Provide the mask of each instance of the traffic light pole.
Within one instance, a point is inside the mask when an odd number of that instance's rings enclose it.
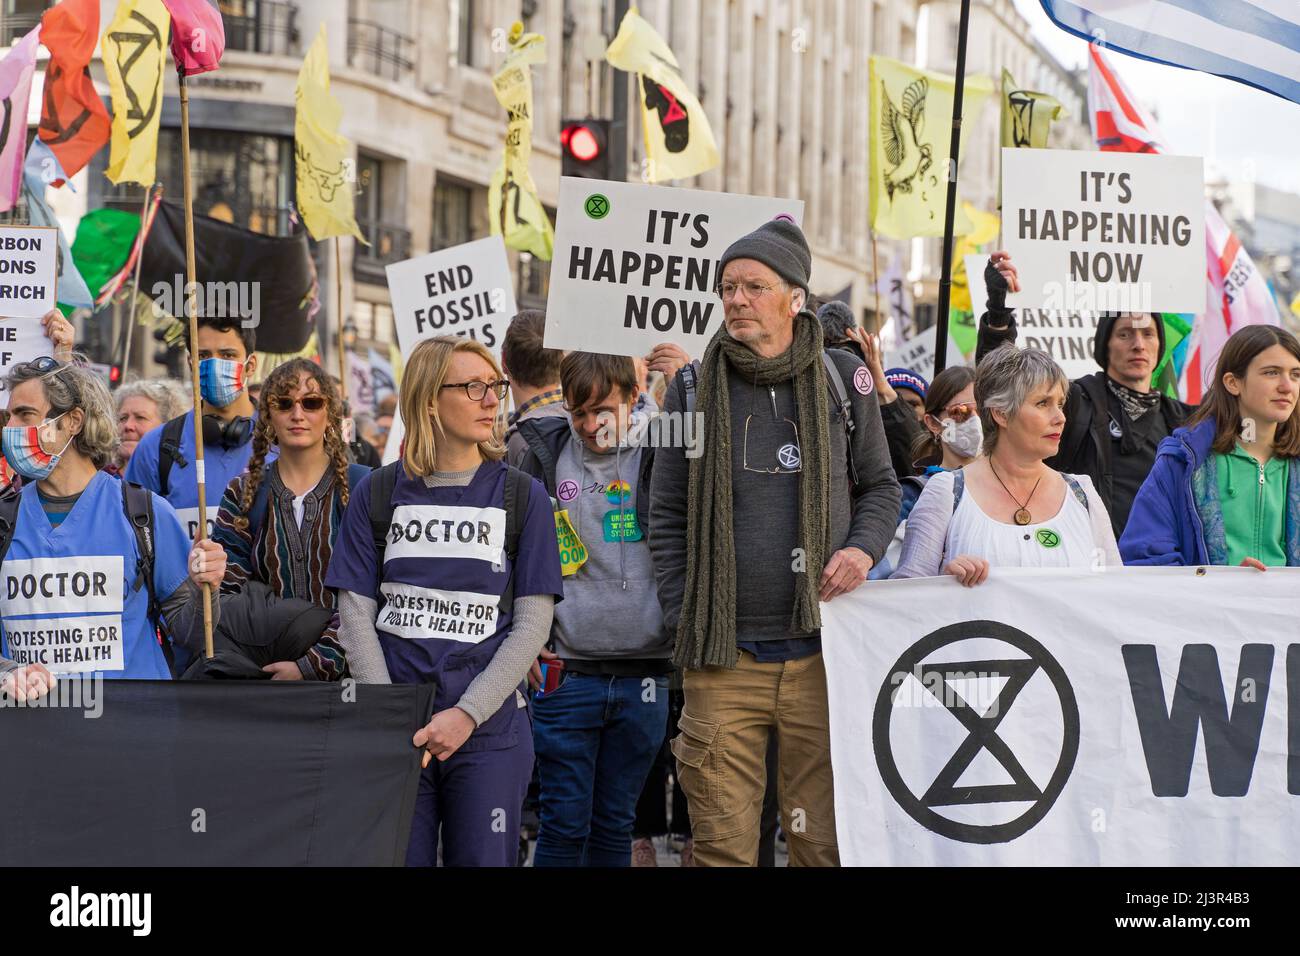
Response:
[[[610,140],[609,147],[610,154],[611,179],[621,182],[627,180],[628,138],[629,134],[628,97],[628,72],[615,69],[613,73],[613,102]],[[613,30],[616,35],[629,9],[630,0],[614,0],[615,19]]]

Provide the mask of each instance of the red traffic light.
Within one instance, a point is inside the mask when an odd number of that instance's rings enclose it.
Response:
[[[114,364],[109,367],[109,381],[110,385],[115,385],[120,381],[122,373],[121,365]]]
[[[561,132],[561,142],[564,147],[574,159],[585,163],[593,161],[599,157],[602,149],[602,145],[597,135],[590,127],[580,124],[566,126]]]

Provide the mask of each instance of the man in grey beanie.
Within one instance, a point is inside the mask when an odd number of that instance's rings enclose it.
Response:
[[[703,425],[702,455],[688,461],[682,448],[661,448],[656,455],[649,516],[649,542],[666,623],[676,637],[674,660],[682,670],[685,706],[672,747],[690,808],[696,865],[755,865],[769,736],[775,734],[780,755],[781,811],[792,865],[837,865],[826,680],[820,645],[820,604],[857,588],[883,553],[896,528],[899,494],[881,424],[875,384],[861,360],[843,350],[824,351],[818,318],[806,309],[811,251],[799,227],[782,216],[736,241],[720,259],[725,324],[712,339],[699,366],[683,368],[667,392],[665,412],[682,412],[693,401]],[[828,362],[844,388],[849,417],[834,397]]]

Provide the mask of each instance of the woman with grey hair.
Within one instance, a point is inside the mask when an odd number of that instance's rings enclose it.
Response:
[[[1094,567],[1121,564],[1110,518],[1089,477],[1053,471],[1044,461],[1057,453],[1065,423],[1064,406],[1069,383],[1059,366],[1043,351],[1005,346],[985,357],[976,370],[975,397],[985,435],[981,456],[961,469],[932,476],[910,514],[899,567],[893,579],[951,574],[967,587],[985,581],[990,567]]]
[[[129,382],[118,389],[115,396],[120,443],[115,458],[119,470],[124,470],[140,439],[145,434],[189,410],[192,406],[192,394],[189,387],[176,380],[161,378]]]
[[[170,640],[197,651],[203,643],[201,585],[219,586],[225,571],[225,554],[219,545],[205,540],[191,549],[187,532],[167,501],[104,472],[119,444],[112,399],[102,377],[83,367],[45,357],[13,366],[6,379],[9,419],[0,434],[0,446],[8,463],[25,481],[18,495],[0,500],[7,542],[0,575],[0,689],[32,693],[48,687],[51,672],[110,678],[170,679],[170,643],[159,643],[157,628]],[[140,542],[147,541],[153,557],[152,576],[147,578]],[[152,534],[138,535],[132,519],[145,517]]]

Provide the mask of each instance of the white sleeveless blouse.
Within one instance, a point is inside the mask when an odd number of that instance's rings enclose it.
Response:
[[[986,515],[968,489],[963,493],[949,524],[946,542],[944,563],[962,555],[983,558],[993,567],[1050,568],[1089,568],[1100,560],[1094,553],[1097,547],[1088,510],[1079,500],[1068,482],[1063,502],[1055,516],[1023,526],[1008,524]]]

